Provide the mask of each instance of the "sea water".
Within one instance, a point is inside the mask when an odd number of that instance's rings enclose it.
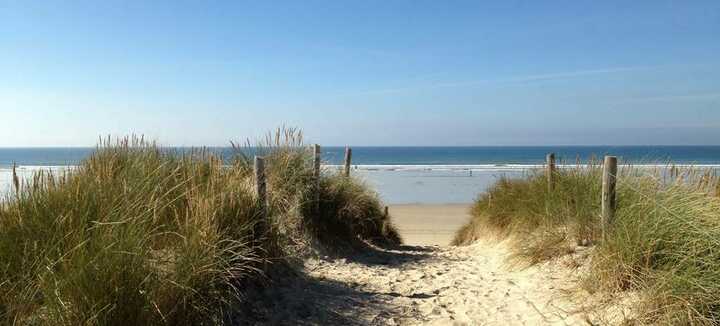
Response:
[[[621,163],[628,163],[642,167],[666,166],[672,164],[720,168],[720,146],[560,146],[526,147],[353,147],[352,159],[353,163],[352,173],[375,188],[385,202],[390,204],[411,203],[469,203],[500,177],[518,177],[542,166],[547,153],[555,152],[560,168],[601,158],[607,154],[618,156]],[[0,192],[9,192],[12,182],[11,165],[17,164],[19,177],[26,178],[41,169],[62,170],[75,165],[93,152],[94,148],[0,148]],[[335,170],[344,161],[344,147],[323,147],[322,157],[326,170]],[[208,148],[229,158],[234,154],[231,148]],[[166,148],[170,151],[187,152],[188,148]]]

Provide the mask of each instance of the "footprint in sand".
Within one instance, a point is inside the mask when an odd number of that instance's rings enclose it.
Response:
[[[307,272],[307,280],[288,286],[267,301],[274,302],[265,320],[276,320],[280,315],[285,320],[292,320],[305,325],[343,324],[404,325],[536,325],[550,322],[536,319],[539,313],[545,316],[560,316],[556,322],[570,324],[583,324],[585,318],[580,312],[576,315],[563,314],[562,311],[580,311],[570,304],[559,299],[563,294],[558,289],[568,288],[569,272],[535,268],[520,272],[507,269],[503,263],[509,254],[508,246],[500,244],[487,245],[479,244],[468,247],[451,247],[441,250],[430,248],[418,252],[429,257],[420,261],[402,264],[400,258],[392,267],[374,264],[350,263],[362,259],[349,259],[344,262],[319,259]],[[408,251],[376,249],[383,258],[389,255],[408,255]],[[546,304],[549,300],[556,300],[557,306]],[[524,297],[531,292],[532,298]]]

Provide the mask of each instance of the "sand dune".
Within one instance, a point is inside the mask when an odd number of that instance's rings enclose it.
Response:
[[[509,268],[505,264],[508,253],[508,244],[487,242],[467,247],[408,246],[392,250],[377,250],[353,257],[339,259],[327,258],[306,262],[307,275],[283,280],[265,293],[272,306],[255,307],[261,314],[256,323],[322,325],[348,324],[353,325],[574,325],[587,324],[585,316],[566,298],[575,286],[571,272],[566,268],[542,266],[521,270]]]

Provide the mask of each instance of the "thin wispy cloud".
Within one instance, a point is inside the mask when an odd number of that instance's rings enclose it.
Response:
[[[621,103],[638,102],[662,102],[685,101],[710,100],[720,100],[720,92],[715,93],[690,94],[680,95],[655,96],[624,99]]]
[[[486,85],[507,84],[537,82],[556,80],[572,79],[599,75],[639,71],[657,69],[662,66],[636,66],[634,67],[622,67],[582,70],[552,73],[528,75],[496,79],[486,79],[465,81],[449,82],[440,82],[430,83],[423,85],[417,85],[405,87],[389,88],[356,92],[348,95],[376,95],[391,94],[407,92],[449,88],[460,88],[477,87]]]
[[[577,71],[543,74],[524,76],[511,78],[499,82],[527,82],[551,80],[568,79],[588,76],[626,72],[648,70],[660,68],[658,66],[639,66],[635,67],[624,67],[600,69],[582,70]]]

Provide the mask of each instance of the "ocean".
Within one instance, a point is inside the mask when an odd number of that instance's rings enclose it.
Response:
[[[547,146],[537,147],[514,146],[510,147],[353,147],[353,172],[375,188],[386,203],[394,204],[407,203],[469,203],[500,176],[519,176],[543,164],[547,153],[555,152],[559,164],[575,165],[577,161],[583,162],[609,154],[619,157],[620,162],[643,166],[663,166],[669,163],[720,168],[720,146]],[[76,165],[92,152],[95,148],[0,148],[0,192],[9,191],[11,179],[11,168],[14,163],[18,165],[21,176],[28,177],[38,169],[64,169]],[[343,163],[344,147],[323,147],[322,159],[328,169],[332,169]],[[208,148],[229,157],[233,154],[231,148]],[[167,148],[174,151],[187,151],[187,148]]]

